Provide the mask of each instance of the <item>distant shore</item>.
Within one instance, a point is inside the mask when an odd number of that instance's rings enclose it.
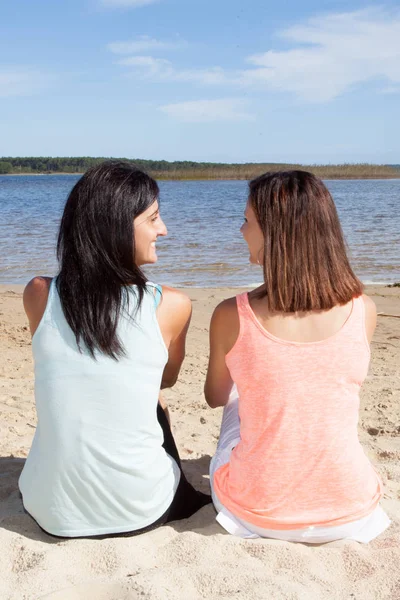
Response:
[[[153,173],[149,172],[150,175],[159,181],[242,181],[240,180],[246,181],[252,178],[252,176],[212,176],[202,176],[198,175],[189,176]],[[326,176],[322,175],[317,175],[325,180],[395,180],[400,179],[400,169],[398,175],[389,174],[371,175],[360,175],[338,174]],[[68,172],[54,172],[34,173],[28,172],[24,173],[14,173],[0,174],[0,176],[55,176],[63,175],[74,176],[82,176],[83,172],[70,173]]]
[[[263,163],[224,163],[181,161],[174,161],[101,157],[0,157],[0,174],[17,175],[81,175],[89,168],[99,164],[106,160],[115,160],[128,162],[147,172],[158,180],[198,181],[205,180],[247,180],[252,179],[266,172],[289,170],[303,170],[308,171],[323,179],[400,179],[400,165],[358,163],[326,164],[308,164],[267,162]]]

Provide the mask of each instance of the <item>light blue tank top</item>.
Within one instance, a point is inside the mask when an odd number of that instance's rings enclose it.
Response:
[[[45,312],[32,340],[32,347],[35,366],[35,395],[38,423],[32,446],[19,482],[25,508],[46,532],[65,537],[98,535],[136,530],[154,522],[166,511],[172,501],[180,479],[180,471],[176,463],[162,448],[163,435],[156,413],[162,375],[168,355],[157,321],[153,283],[148,285],[141,306],[133,320],[128,316],[134,314],[137,303],[136,287],[129,288],[129,315],[121,313],[117,331],[127,355],[117,361],[98,352],[95,361],[86,350],[79,352],[74,335],[64,316],[54,279],[52,280]]]

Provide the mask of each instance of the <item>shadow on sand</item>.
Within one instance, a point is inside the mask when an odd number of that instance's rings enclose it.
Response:
[[[27,538],[51,544],[62,544],[67,543],[67,539],[57,538],[49,535],[43,531],[24,509],[18,486],[18,480],[26,459],[10,457],[0,457],[0,528],[10,531]],[[212,505],[207,505],[189,519],[174,522],[167,525],[172,527],[179,533],[190,531],[205,535],[211,535],[222,532],[215,520],[215,512]],[[206,493],[210,493],[209,489],[208,474],[210,456],[205,455],[196,459],[190,459],[182,460],[182,466],[189,481],[197,489]]]

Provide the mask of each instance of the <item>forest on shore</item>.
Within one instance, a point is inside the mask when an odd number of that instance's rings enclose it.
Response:
[[[122,160],[133,163],[139,168],[144,170],[157,179],[176,180],[251,179],[265,172],[270,171],[297,169],[307,170],[322,178],[329,179],[371,179],[400,178],[400,165],[377,165],[364,163],[358,164],[316,165],[310,165],[275,163],[249,163],[241,164],[217,163],[186,161],[176,161],[133,159],[120,158],[111,160]],[[78,174],[99,163],[110,158],[98,157],[1,157],[0,161],[0,174]]]

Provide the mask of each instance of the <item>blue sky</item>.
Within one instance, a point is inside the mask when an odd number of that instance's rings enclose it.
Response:
[[[282,0],[276,3],[265,0],[34,0],[15,0],[2,3],[0,14],[0,156],[106,156],[155,159],[230,162],[275,162],[328,163],[355,162],[400,163],[400,2],[379,3],[345,0]]]

